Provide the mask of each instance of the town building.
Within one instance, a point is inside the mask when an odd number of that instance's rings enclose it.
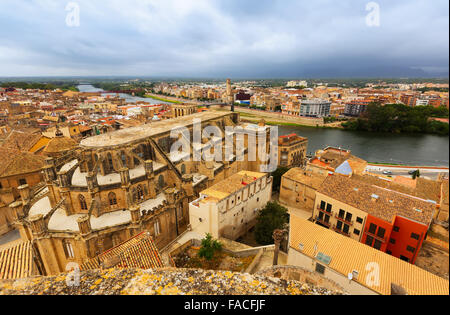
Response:
[[[190,115],[194,114],[198,112],[197,107],[197,105],[187,104],[172,104],[171,106],[172,114],[172,118],[175,118]]]
[[[362,99],[356,99],[358,100],[353,100],[345,104],[345,108],[344,115],[348,116],[357,117],[358,117],[365,113],[367,109],[369,104],[373,102],[373,100]]]
[[[248,161],[248,139],[244,137],[244,161],[236,160],[237,151],[231,156],[226,156],[224,145],[222,149],[223,162],[194,161],[193,154],[212,147],[212,143],[225,143],[225,127],[242,126],[242,130],[250,133],[255,131],[270,132],[270,127],[240,124],[239,115],[234,113],[220,113],[206,112],[194,115],[186,116],[108,133],[82,140],[79,147],[58,158],[48,157],[44,169],[46,188],[36,195],[29,185],[18,187],[22,199],[10,205],[23,241],[32,241],[38,249],[46,274],[56,274],[65,270],[66,265],[71,262],[82,264],[128,239],[144,231],[151,233],[157,248],[161,249],[187,230],[189,223],[189,203],[198,198],[200,192],[243,170],[258,171],[262,163],[258,161]],[[201,130],[210,125],[218,127],[224,135],[211,139],[203,138],[201,144],[190,144],[190,152],[171,152],[172,144],[178,140],[171,138],[171,130],[182,128],[193,130],[194,117],[201,121]]]
[[[44,188],[43,181],[44,177],[42,173],[42,168],[44,165],[44,157],[30,153],[16,150],[10,150],[6,148],[1,148],[0,151],[0,235],[4,234],[14,229],[15,215],[9,205],[20,199],[20,189],[25,186],[38,194]]]
[[[434,215],[437,210],[437,205],[435,201],[427,200],[388,189],[365,183],[342,175],[337,174],[328,176],[316,193],[316,201],[314,211],[314,223],[356,240],[408,262],[414,264],[432,222]]]
[[[298,266],[319,274],[341,286],[348,293],[354,295],[394,295],[398,294],[415,295],[449,295],[449,281],[439,277],[413,265],[354,240],[317,225],[291,214],[290,223],[288,265]]]
[[[316,192],[328,176],[329,172],[326,168],[321,169],[316,167],[308,167],[304,168],[292,168],[282,176],[279,199],[281,203],[290,207],[307,210],[311,213],[312,217],[316,196]]]
[[[321,99],[311,99],[309,100],[302,100],[301,103],[300,112],[300,116],[309,117],[316,117],[320,118],[323,117],[327,117],[330,115],[331,105],[332,104],[330,101]]]
[[[257,217],[259,213],[271,199],[272,191],[272,179],[268,174],[255,172],[242,171],[205,190],[200,193],[200,198],[190,203],[189,208],[190,223],[193,231],[203,236],[208,233],[215,238],[223,237],[228,239],[235,240],[244,235],[255,226]]]
[[[278,159],[279,157],[278,165],[284,167],[301,167],[305,165],[307,161],[306,157],[308,144],[308,138],[301,137],[296,134],[291,134],[289,135],[279,137],[278,146]]]

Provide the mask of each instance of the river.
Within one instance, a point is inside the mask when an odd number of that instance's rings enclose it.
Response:
[[[309,139],[308,153],[312,153],[327,146],[339,147],[351,150],[353,154],[369,162],[388,163],[419,166],[449,166],[449,137],[445,136],[429,135],[383,134],[364,132],[347,131],[338,129],[326,129],[306,127],[297,127],[279,126],[279,135],[286,135],[294,133]]]
[[[279,126],[279,135],[285,135],[295,133],[301,136],[309,139],[308,153],[311,154],[320,149],[330,146],[338,147],[351,150],[353,154],[369,162],[388,163],[419,166],[449,166],[449,136],[428,135],[384,134],[350,131],[346,131],[338,129],[326,129],[306,127],[297,127]],[[126,94],[120,94],[121,97],[132,103],[139,101],[144,101],[153,104],[160,104],[164,102],[147,98],[136,97]],[[81,92],[102,92],[103,90],[90,85],[79,85],[78,88]]]
[[[169,103],[149,98],[146,98],[136,97],[128,94],[120,93],[119,96],[124,99],[129,103],[134,103],[142,101],[145,102],[152,104],[169,104]],[[95,88],[93,85],[87,84],[82,84],[77,86],[80,92],[90,92],[88,93],[97,92],[104,92],[104,90],[99,88]],[[105,95],[117,95],[114,93],[102,93]]]

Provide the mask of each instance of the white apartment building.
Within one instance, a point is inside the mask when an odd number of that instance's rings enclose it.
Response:
[[[264,208],[271,199],[272,191],[272,178],[269,174],[245,171],[240,172],[205,190],[200,193],[200,198],[190,203],[189,207],[190,223],[193,231],[201,235],[209,233],[215,238],[224,237],[233,240],[235,240],[244,235],[255,225],[260,210]]]

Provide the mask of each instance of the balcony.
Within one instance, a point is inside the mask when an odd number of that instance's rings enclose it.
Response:
[[[315,219],[316,222],[318,222],[323,225],[329,228],[331,227],[331,223],[327,222],[326,222],[322,219],[319,218],[319,216],[316,216]]]
[[[353,226],[354,225],[354,221],[353,220],[349,221],[345,220],[347,219],[341,217],[337,214],[335,214],[334,217],[338,220],[350,226]]]
[[[369,233],[369,229],[368,227],[365,231],[365,234],[374,238],[377,240],[382,241],[380,242],[385,243],[387,242],[387,238],[386,236],[382,238],[379,236],[370,232]]]
[[[333,225],[333,230],[338,233],[345,236],[350,237],[350,233],[347,233],[343,231],[338,229],[336,225]]]
[[[323,213],[331,216],[332,214],[331,210],[330,212],[329,212],[323,209],[322,210],[318,204],[317,209],[318,210],[321,212],[323,212]]]

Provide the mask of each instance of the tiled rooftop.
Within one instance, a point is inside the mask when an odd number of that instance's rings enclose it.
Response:
[[[309,257],[315,257],[315,252],[314,248],[317,243],[317,251],[331,257],[331,261],[328,267],[339,273],[345,277],[355,270],[359,272],[358,281],[361,284],[380,294],[387,295],[391,295],[391,284],[393,283],[402,287],[406,290],[409,295],[449,295],[449,281],[439,277],[411,264],[347,237],[339,234],[310,222],[299,218],[295,216],[291,216],[290,248],[299,251],[299,244],[303,245],[302,253]],[[378,263],[380,272],[379,285],[373,284],[368,285],[365,281],[372,269],[366,269],[369,263]]]
[[[117,246],[90,260],[81,266],[80,270],[98,269],[104,263],[115,261],[114,267],[119,268],[132,268],[145,269],[160,268],[164,267],[161,257],[151,237],[146,231]]]
[[[428,201],[419,198],[369,184],[350,178],[338,175],[328,176],[318,191],[323,194],[361,210],[389,222],[393,222],[396,215],[414,220],[426,225],[430,225],[433,214],[436,209],[436,205]],[[379,198],[371,198],[376,194]]]
[[[32,276],[34,274],[33,253],[32,246],[30,242],[21,242],[16,245],[2,250],[0,252],[0,280],[12,279],[16,279],[28,277]]]
[[[248,171],[242,171],[234,175],[233,175],[217,184],[201,192],[201,194],[207,196],[211,199],[222,200],[234,193],[245,187],[246,185],[250,184],[266,175],[265,173],[252,172]]]

